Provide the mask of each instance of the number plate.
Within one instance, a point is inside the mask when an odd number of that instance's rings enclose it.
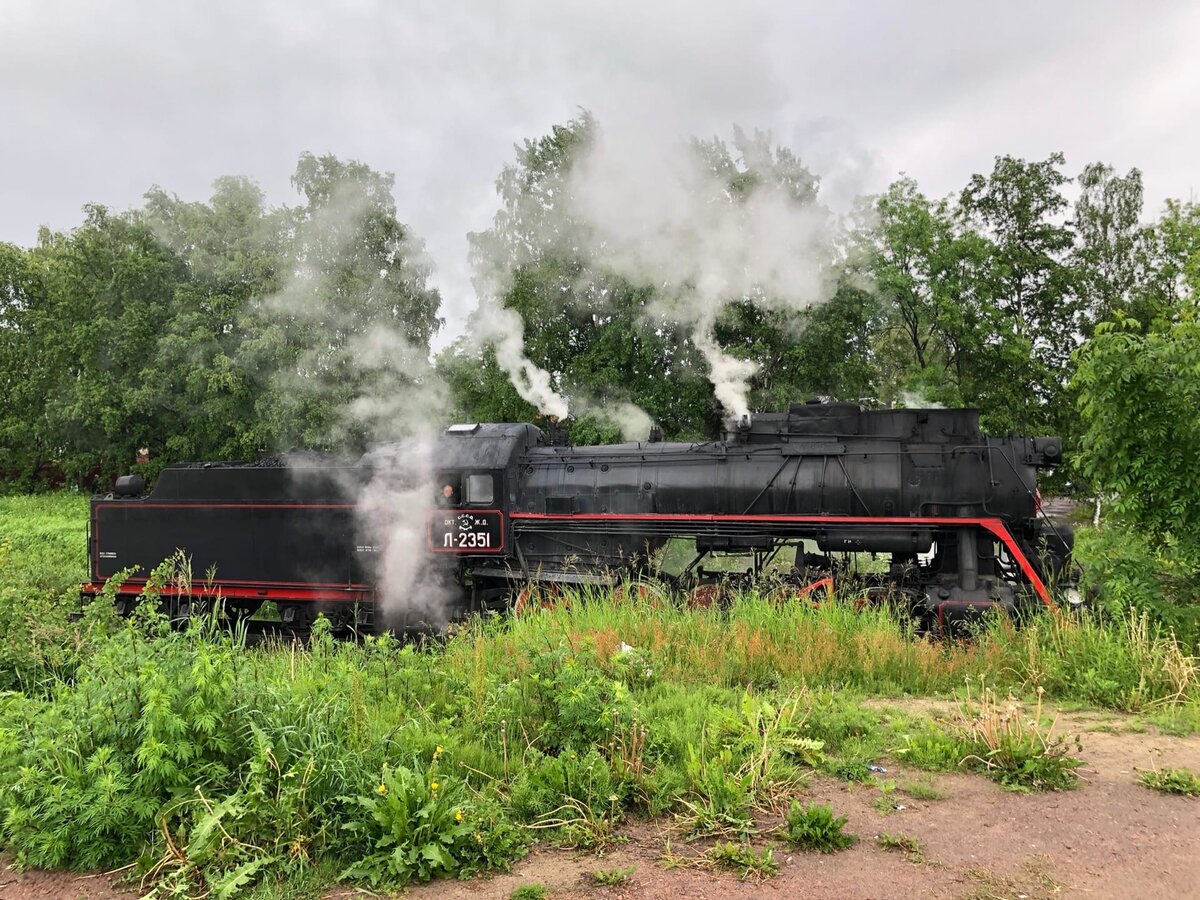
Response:
[[[504,544],[503,513],[495,510],[447,510],[430,513],[429,548],[435,552],[470,554],[502,552]]]

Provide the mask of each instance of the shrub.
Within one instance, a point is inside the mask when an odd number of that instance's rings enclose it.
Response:
[[[345,828],[361,837],[370,850],[345,870],[341,876],[364,880],[376,887],[386,884],[403,884],[413,880],[426,881],[435,876],[469,874],[495,863],[505,864],[520,856],[525,846],[518,829],[506,821],[490,802],[470,795],[463,780],[434,770],[426,771],[403,766],[384,770],[380,782],[369,795],[351,799],[369,813],[368,821],[348,823]]]
[[[835,817],[830,806],[813,804],[804,809],[798,801],[793,800],[785,817],[784,835],[788,842],[802,850],[829,853],[846,849],[858,842],[857,836],[843,832],[847,819],[843,817]]]

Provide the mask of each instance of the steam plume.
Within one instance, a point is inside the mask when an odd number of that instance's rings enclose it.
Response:
[[[296,436],[304,442],[340,446],[384,440],[364,457],[366,481],[355,466],[337,471],[297,458],[289,470],[295,479],[338,477],[340,492],[355,504],[358,559],[375,583],[384,621],[396,626],[445,624],[450,614],[453,593],[428,554],[426,544],[427,515],[434,493],[433,441],[450,393],[429,364],[426,335],[414,334],[412,318],[397,314],[396,304],[427,302],[425,283],[432,269],[420,243],[407,234],[389,251],[383,269],[374,257],[362,258],[364,228],[379,198],[353,180],[338,185],[296,232],[297,264],[280,291],[266,301],[262,309],[281,336],[302,346],[294,363],[271,373],[272,387],[317,423],[313,432]],[[360,276],[339,280],[328,275],[358,268]]]
[[[835,286],[830,214],[815,201],[816,183],[790,154],[771,152],[769,134],[735,132],[735,147],[749,174],[739,195],[730,184],[738,179],[717,144],[665,142],[652,146],[628,133],[601,130],[569,177],[572,218],[587,224],[579,233],[588,239],[598,264],[634,282],[658,287],[656,311],[685,326],[707,363],[718,400],[733,418],[748,413],[748,381],[758,366],[721,349],[713,332],[722,308],[739,299],[764,307],[799,309],[828,299]]]

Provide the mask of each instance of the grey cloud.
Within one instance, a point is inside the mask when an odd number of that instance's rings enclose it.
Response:
[[[1191,45],[1200,23],[1193,3],[1090,2],[781,4],[532,2],[467,4],[362,2],[346,4],[209,2],[202,4],[16,0],[0,7],[0,104],[6,135],[0,146],[0,239],[30,244],[39,225],[72,228],[85,201],[130,207],[153,182],[188,198],[204,198],[219,174],[245,174],[257,179],[275,203],[292,200],[287,179],[300,151],[331,152],[395,172],[400,214],[428,241],[453,329],[474,303],[466,266],[465,232],[485,227],[495,207],[492,182],[518,142],[587,107],[605,124],[644,134],[728,134],[732,123],[772,129],[825,177],[827,199],[836,206],[907,171],[934,195],[956,189],[1000,152],[1039,156],[1061,148],[1074,169],[1094,158],[1144,168],[1151,205],[1194,189],[1200,132],[1192,107],[1200,88],[1200,65]]]

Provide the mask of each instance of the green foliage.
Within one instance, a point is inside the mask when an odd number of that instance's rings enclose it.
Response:
[[[1153,612],[1162,621],[1177,628],[1190,644],[1200,638],[1200,581],[1195,574],[1200,566],[1200,491],[1195,478],[1198,432],[1194,411],[1200,397],[1200,331],[1192,305],[1177,311],[1169,321],[1157,320],[1148,327],[1134,318],[1098,325],[1094,338],[1079,352],[1074,382],[1084,429],[1078,468],[1100,494],[1108,522],[1081,544],[1080,555],[1087,565],[1089,579],[1109,610],[1123,611],[1130,603]],[[1191,238],[1200,249],[1200,227]]]
[[[858,842],[858,837],[843,830],[848,819],[835,816],[830,806],[813,804],[803,808],[798,801],[793,800],[786,814],[783,834],[787,841],[799,849],[824,853],[831,853],[846,849]]]
[[[630,866],[616,869],[600,869],[592,871],[591,876],[594,883],[603,886],[619,886],[627,883],[637,868]]]
[[[509,895],[510,900],[545,900],[549,895],[549,889],[546,885],[539,883],[530,883],[521,885],[511,891]]]
[[[760,852],[755,851],[749,844],[741,844],[731,841],[717,843],[704,854],[705,859],[715,865],[737,871],[743,880],[748,878],[761,879],[773,876],[778,872],[779,865],[772,848],[766,848]]]
[[[903,853],[910,862],[919,863],[924,861],[922,847],[920,841],[913,836],[902,833],[893,834],[883,831],[875,840],[881,849]]]
[[[396,427],[394,422],[347,421],[345,407],[363,397],[391,398],[424,368],[431,338],[440,323],[438,293],[426,286],[430,273],[419,242],[397,219],[391,178],[360,163],[303,154],[292,182],[305,198],[301,207],[266,209],[262,192],[247,179],[219,178],[209,203],[186,203],[156,187],[147,192],[144,208],[117,216],[98,204],[87,206],[84,224],[66,234],[43,233],[30,251],[0,244],[0,384],[7,400],[0,417],[0,478],[27,486],[66,480],[85,487],[136,468],[151,477],[168,462],[200,458],[245,458],[295,446],[341,449]],[[385,331],[394,338],[385,354],[369,343]]]
[[[1079,355],[1075,385],[1080,394],[1080,410],[1086,430],[1079,464],[1083,474],[1105,493],[1109,512],[1143,531],[1149,539],[1174,540],[1184,557],[1200,552],[1195,529],[1200,520],[1200,494],[1193,475],[1200,458],[1195,441],[1200,432],[1194,413],[1200,392],[1200,326],[1187,311],[1179,320],[1146,335],[1133,331],[1133,322],[1100,325],[1094,338]]]
[[[751,816],[753,775],[738,773],[731,749],[723,748],[719,752],[699,751],[689,744],[684,765],[689,785],[689,796],[681,802],[687,813],[684,818],[693,834],[748,833],[754,828]]]
[[[1006,718],[1004,709],[971,707],[959,723],[937,725],[859,700],[861,693],[945,692],[990,671],[997,689],[1043,689],[1046,695],[1138,710],[1184,732],[1195,728],[1198,694],[1195,659],[1141,617],[1042,617],[1017,630],[997,620],[970,643],[934,644],[914,638],[893,617],[844,609],[842,604],[778,606],[747,594],[723,610],[684,610],[618,601],[597,592],[540,616],[469,622],[444,642],[420,648],[383,637],[340,643],[319,627],[309,647],[244,647],[198,623],[173,631],[146,601],[132,620],[117,622],[101,600],[82,621],[40,630],[37,650],[3,643],[13,691],[0,695],[0,846],[24,865],[115,868],[135,862],[161,896],[245,894],[305,881],[315,892],[340,873],[378,885],[506,867],[535,839],[598,849],[620,839],[618,827],[631,813],[676,814],[692,832],[740,838],[753,832],[756,807],[773,805],[815,768],[861,767],[889,752],[927,768],[968,768],[1031,790],[1071,780],[1075,760],[1035,713]],[[74,579],[59,562],[82,556],[79,498],[60,496],[0,500],[7,527],[2,614],[22,628],[29,597],[44,593],[49,608]],[[159,586],[186,575],[172,559],[150,579]],[[894,797],[891,782],[879,784],[881,803]]]
[[[1172,768],[1156,769],[1139,773],[1137,779],[1140,784],[1163,793],[1184,795],[1194,797],[1200,797],[1200,775],[1188,768]]]
[[[375,886],[428,880],[439,875],[471,874],[485,867],[503,866],[524,852],[524,842],[516,828],[505,821],[494,805],[471,795],[464,781],[452,775],[439,773],[436,769],[424,770],[414,767],[384,768],[381,781],[368,797],[350,798],[369,813],[369,822],[349,822],[345,827],[372,850],[347,868],[342,876],[364,880]]]
[[[971,752],[971,745],[961,738],[942,729],[930,726],[917,733],[904,735],[904,744],[892,751],[907,763],[917,768],[930,771],[952,771],[958,768],[962,762]]]

